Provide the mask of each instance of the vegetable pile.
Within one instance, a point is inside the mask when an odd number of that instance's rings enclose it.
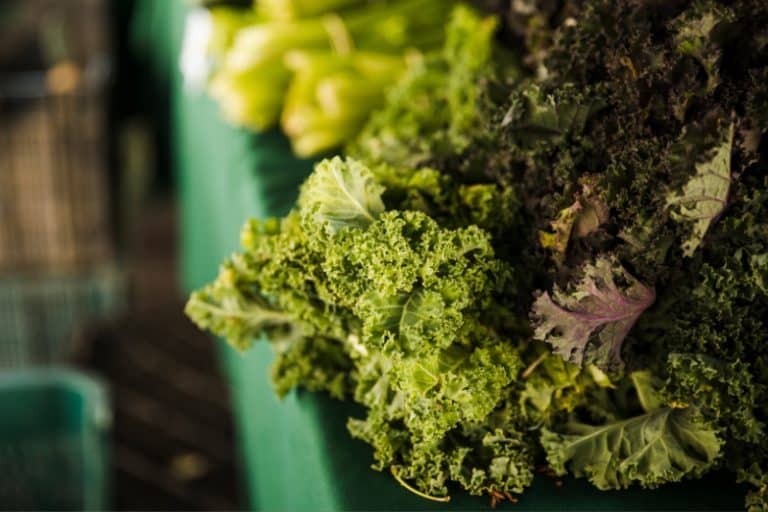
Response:
[[[243,251],[226,260],[216,281],[192,295],[186,311],[194,321],[243,350],[265,334],[278,354],[271,374],[279,395],[298,386],[362,403],[367,415],[349,420],[350,433],[372,445],[377,466],[425,496],[441,499],[455,486],[500,500],[530,486],[535,468],[545,463],[554,474],[587,478],[598,488],[655,487],[725,468],[750,486],[747,508],[768,509],[768,400],[768,83],[768,5],[763,0],[642,2],[630,0],[585,0],[577,2],[514,2],[504,17],[503,46],[495,43],[496,21],[457,7],[449,25],[444,49],[414,61],[343,157],[322,161],[304,184],[295,207],[284,219],[249,220],[242,233]]]
[[[373,110],[383,105],[386,89],[394,84],[405,69],[410,54],[440,46],[450,6],[441,0],[260,0],[255,8],[214,7],[210,9],[213,25],[209,51],[215,63],[209,89],[230,122],[258,131],[266,130],[278,122],[291,140],[295,154],[302,156],[314,155],[340,146],[358,133]]]

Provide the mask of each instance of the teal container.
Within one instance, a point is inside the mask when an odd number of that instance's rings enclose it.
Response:
[[[105,389],[99,382],[73,371],[58,369],[40,369],[36,370],[17,370],[0,372],[0,510],[103,510],[108,508],[108,437],[111,421],[111,414]]]

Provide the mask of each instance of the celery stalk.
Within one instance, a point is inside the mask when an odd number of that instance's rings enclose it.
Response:
[[[256,14],[252,9],[241,9],[229,7],[218,6],[210,9],[210,12],[213,25],[212,35],[208,47],[208,53],[216,59],[224,55],[227,50],[231,47],[235,39],[236,34],[243,28],[247,26],[252,25],[258,21]]]
[[[383,104],[386,90],[395,82],[407,65],[405,57],[412,49],[431,49],[441,44],[444,38],[444,28],[453,0],[260,0],[256,10],[242,11],[242,18],[237,18],[234,11],[220,11],[218,48],[228,48],[210,84],[211,95],[220,102],[225,116],[232,122],[257,130],[264,130],[279,120],[285,132],[291,139],[298,154],[308,155],[340,145],[360,130],[371,112]]]
[[[277,58],[270,62],[264,62],[253,68],[242,70],[224,67],[215,73],[210,85],[211,96],[217,100],[226,118],[231,122],[259,131],[265,130],[276,123],[279,118],[283,106],[284,92],[290,80],[290,73]]]
[[[258,5],[259,12],[266,18],[276,20],[283,20],[312,17],[365,3],[365,0],[259,0]]]

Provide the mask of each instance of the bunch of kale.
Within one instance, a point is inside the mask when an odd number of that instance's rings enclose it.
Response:
[[[187,311],[196,322],[242,348],[267,333],[278,354],[272,375],[279,393],[300,386],[355,399],[366,407],[367,417],[349,420],[350,432],[374,446],[377,464],[430,496],[444,496],[452,480],[472,493],[498,497],[521,491],[531,483],[534,466],[545,460],[556,473],[587,477],[597,488],[653,487],[726,467],[754,487],[747,506],[765,508],[768,462],[766,431],[768,364],[768,4],[758,0],[715,2],[586,0],[578,2],[513,2],[501,31],[511,50],[493,46],[495,23],[463,8],[455,12],[443,54],[427,55],[414,65],[348,151],[349,158],[324,161],[304,185],[295,209],[283,220],[251,221],[243,232],[244,251],[226,262],[217,281],[192,296]]]
[[[506,180],[512,171],[521,187],[528,217],[537,232],[529,232],[528,246],[537,251],[526,268],[538,270],[536,287],[546,290],[532,303],[533,337],[548,342],[555,353],[576,364],[593,363],[613,375],[650,375],[651,401],[634,384],[643,415],[628,418],[626,411],[583,411],[563,425],[552,425],[541,438],[549,461],[557,471],[585,475],[600,488],[622,487],[634,482],[653,485],[723,465],[757,487],[749,503],[765,505],[768,441],[766,434],[768,367],[768,123],[768,3],[757,1],[715,2],[590,1],[569,3],[515,17],[519,36],[530,46],[525,60],[535,74],[517,87],[502,123],[506,129],[500,151],[511,157],[510,167],[488,170]],[[672,415],[689,416],[708,435],[686,440],[697,456],[673,457],[662,465],[647,437],[643,437],[643,459],[608,440],[603,460],[584,443],[585,435],[664,418],[668,431],[673,431]],[[550,263],[537,266],[547,252]]]

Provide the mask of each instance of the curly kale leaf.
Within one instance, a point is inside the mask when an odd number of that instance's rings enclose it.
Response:
[[[700,354],[670,354],[668,365],[668,377],[663,391],[666,401],[677,404],[688,404],[696,406],[710,421],[723,427],[733,439],[758,444],[766,441],[765,424],[758,419],[766,386],[753,381],[753,372],[748,362],[736,360],[728,363]]]
[[[549,348],[540,343],[539,345],[532,355],[534,359],[520,376],[524,381],[524,387],[519,394],[519,403],[523,416],[534,424],[551,425],[584,404],[590,398],[588,392],[596,387],[614,388],[613,384],[606,374],[591,364],[583,369],[566,361],[550,352]]]
[[[200,290],[193,293],[186,305],[185,312],[199,328],[208,330],[224,338],[235,348],[242,350],[249,349],[254,340],[267,333],[275,335],[279,332],[290,328],[294,320],[294,316],[278,309],[272,305],[255,290],[249,290],[247,286],[239,286],[238,267],[242,266],[242,258],[233,258],[222,266],[218,279],[213,283]]]
[[[696,173],[685,185],[680,193],[674,193],[668,196],[667,205],[673,208],[673,218],[679,222],[693,224],[691,235],[683,242],[683,250],[685,255],[690,257],[698,248],[711,225],[721,215],[727,204],[732,177],[730,164],[733,142],[733,125],[731,125],[726,139],[716,149],[710,159],[696,164]]]
[[[531,440],[514,427],[514,419],[509,417],[502,406],[506,388],[521,368],[520,360],[511,348],[500,343],[486,348],[470,349],[455,347],[427,357],[389,357],[381,353],[373,354],[362,367],[356,398],[369,408],[365,419],[351,419],[348,424],[351,434],[373,445],[378,469],[390,468],[400,478],[414,483],[419,490],[434,496],[445,496],[449,482],[454,479],[472,494],[484,494],[492,492],[520,492],[532,482],[534,447]]]
[[[302,187],[298,202],[299,209],[308,217],[310,222],[321,224],[332,233],[349,226],[363,227],[369,224],[385,210],[381,196],[385,188],[375,182],[372,174],[368,168],[358,161],[352,159],[342,160],[339,156],[332,159],[320,162]]]
[[[521,367],[519,358],[510,345],[499,339],[494,346],[470,348],[455,345],[440,352],[432,352],[427,356],[409,356],[401,358],[393,372],[397,388],[402,391],[407,415],[403,420],[405,424],[416,438],[424,441],[441,439],[449,430],[461,424],[482,423],[501,401],[504,388],[509,385]]]
[[[454,229],[443,227],[422,211],[386,211],[365,228],[341,230],[328,240],[323,267],[324,279],[339,305],[352,311],[362,324],[356,339],[356,399],[368,408],[365,419],[349,420],[351,434],[372,444],[379,469],[391,468],[399,478],[412,482],[419,490],[435,495],[445,495],[449,481],[456,478],[474,493],[520,489],[530,483],[529,455],[510,457],[508,444],[500,442],[483,447],[483,434],[476,433],[464,442],[450,441],[467,429],[481,427],[504,400],[506,389],[523,366],[513,344],[485,321],[499,294],[510,285],[510,268],[496,258],[489,234],[474,226]],[[472,446],[475,454],[457,460],[457,450]]]
[[[362,327],[359,343],[357,400],[370,407],[366,420],[351,423],[353,433],[372,443],[382,467],[397,466],[403,479],[420,472],[408,470],[405,460],[424,461],[419,454],[424,450],[431,450],[453,429],[469,424],[481,423],[503,399],[504,391],[522,366],[512,345],[484,323],[484,316],[495,295],[506,285],[509,269],[496,259],[488,235],[475,227],[444,229],[422,212],[386,212],[365,229],[341,231],[335,236],[324,267],[331,290],[361,319]],[[426,483],[422,475],[415,481],[426,492],[444,493],[443,484]],[[399,432],[395,439],[407,438],[410,444],[398,448],[391,446],[392,430]],[[447,459],[440,473],[440,483],[450,478]]]
[[[384,296],[375,292],[361,298],[355,308],[361,318],[365,319],[363,326],[364,339],[383,344],[393,343],[409,349],[413,349],[424,343],[432,343],[439,346],[452,343],[455,335],[463,320],[461,312],[449,306],[438,291],[418,289],[411,292],[390,296]]]
[[[473,226],[453,230],[442,228],[425,213],[410,211],[391,211],[381,215],[379,220],[364,230],[349,230],[338,233],[325,255],[323,269],[327,277],[327,284],[339,298],[340,303],[347,305],[365,322],[378,322],[381,313],[383,323],[390,323],[388,312],[398,314],[398,304],[402,304],[408,321],[418,319],[409,313],[418,310],[426,312],[426,307],[445,307],[440,315],[449,320],[454,316],[451,310],[460,311],[472,305],[479,307],[489,304],[493,292],[501,289],[508,280],[509,268],[496,259],[488,234]],[[402,323],[398,320],[398,325],[413,325],[413,321]],[[440,343],[451,343],[445,339]]]
[[[352,374],[354,367],[343,343],[336,339],[316,336],[274,342],[276,357],[271,369],[271,378],[278,397],[286,396],[292,389],[301,386],[313,392],[324,391],[338,399],[344,399],[354,388]]]
[[[765,512],[768,508],[768,473],[758,463],[752,463],[738,472],[738,481],[750,484],[754,489],[746,495],[745,508],[748,512]]]
[[[696,272],[686,276],[685,281],[676,283],[665,299],[642,326],[644,339],[648,339],[652,349],[664,353],[703,354],[728,364],[737,360],[756,365],[766,360],[765,349],[768,332],[765,321],[768,310],[768,294],[764,288],[765,278],[768,272],[768,252],[749,253],[754,249],[768,250],[767,237],[758,242],[739,238],[740,248],[725,245],[723,257],[701,265]],[[751,372],[768,383],[768,374],[755,370]]]
[[[676,31],[674,39],[678,53],[692,57],[697,60],[704,69],[707,75],[706,92],[712,93],[719,84],[719,66],[722,55],[721,43],[718,39],[718,34],[728,24],[733,22],[735,18],[733,11],[729,9],[716,6],[713,1],[696,3],[693,9],[688,10],[670,24]]]
[[[573,84],[566,84],[554,94],[544,92],[539,85],[532,83],[513,95],[512,103],[501,122],[501,126],[506,128],[515,136],[518,143],[524,146],[532,146],[544,140],[563,140],[569,135],[579,135],[583,131],[588,119],[603,107],[599,100],[583,96]]]
[[[473,495],[488,494],[494,495],[523,492],[533,480],[534,452],[531,440],[522,432],[516,428],[494,426],[492,421],[490,426],[482,427],[471,427],[456,435],[461,444],[455,449],[451,451],[450,470],[451,477],[460,483]]]
[[[581,365],[585,360],[605,369],[616,369],[622,367],[621,350],[623,341],[639,317],[655,300],[655,290],[644,285],[632,276],[618,263],[607,257],[600,257],[595,263],[584,266],[584,275],[580,282],[567,291],[556,288],[552,297],[546,291],[536,299],[532,309],[532,318],[535,325],[534,338],[552,344],[553,351],[574,364]]]
[[[515,197],[492,184],[454,183],[422,168],[409,175],[381,166],[371,169],[357,161],[336,159],[320,163],[303,188],[297,206],[284,220],[250,221],[242,232],[243,253],[233,256],[212,288],[217,295],[204,298],[220,307],[204,315],[195,294],[188,311],[202,325],[245,347],[255,337],[267,333],[277,355],[271,374],[279,395],[298,385],[342,397],[352,389],[356,400],[368,408],[364,419],[350,421],[350,432],[372,444],[381,469],[387,468],[425,493],[444,494],[450,481],[458,481],[474,493],[518,491],[530,484],[533,447],[517,431],[498,421],[489,429],[490,418],[503,406],[522,364],[515,345],[504,330],[507,313],[499,304],[502,294],[514,289],[509,265],[496,257],[491,235],[476,225],[455,226],[469,218],[493,224],[496,220],[486,201],[511,201]],[[454,217],[444,225],[421,210],[384,210],[384,204],[400,201],[432,207],[440,219]],[[281,321],[274,326],[262,320],[266,310]],[[450,198],[462,198],[453,205]]]

